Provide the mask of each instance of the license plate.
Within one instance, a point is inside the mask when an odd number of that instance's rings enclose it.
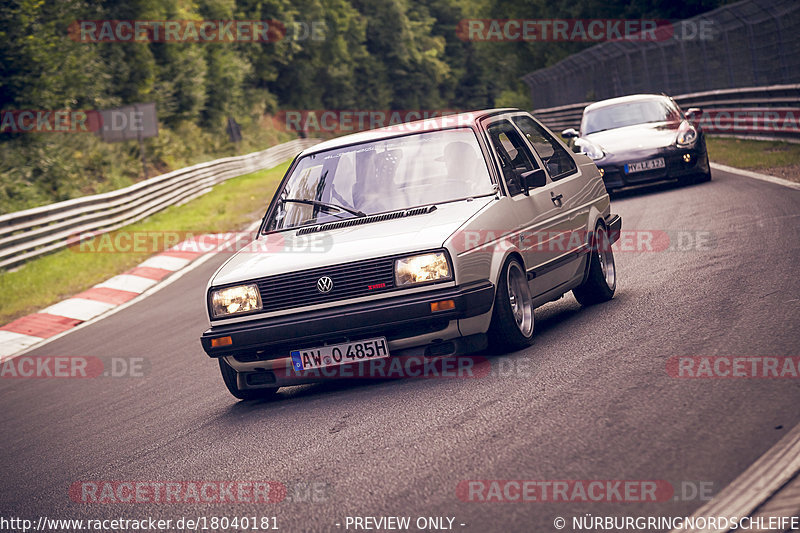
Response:
[[[376,338],[361,341],[290,351],[294,370],[299,371],[335,366],[389,357],[388,345],[385,338]]]
[[[656,169],[665,167],[665,162],[663,157],[650,160],[626,164],[624,168],[626,174]]]

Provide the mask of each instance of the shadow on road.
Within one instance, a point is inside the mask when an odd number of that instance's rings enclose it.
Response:
[[[677,181],[664,181],[655,183],[630,186],[610,193],[611,201],[657,194],[667,191],[688,188],[701,187],[705,185],[709,185],[714,182],[690,184],[684,184]]]
[[[581,327],[580,322],[595,320],[599,316],[605,315],[620,305],[624,305],[625,297],[619,294],[609,302],[585,308],[581,307],[569,294],[560,300],[544,305],[536,310],[535,335],[541,339],[526,350],[511,352],[499,352],[491,348],[462,357],[472,357],[474,362],[473,372],[489,375],[495,368],[499,360],[520,355],[534,359],[534,364],[537,357],[537,347],[550,349],[558,336],[572,334]],[[324,399],[343,393],[365,394],[371,390],[376,391],[391,382],[419,382],[426,383],[433,387],[444,385],[457,377],[434,379],[430,377],[393,376],[388,377],[336,378],[316,383],[282,388],[276,397],[264,400],[240,401],[231,404],[222,416],[257,414],[261,416],[270,412],[282,409],[295,403]],[[448,360],[452,363],[459,358],[439,358],[438,361]],[[385,388],[381,391],[392,395],[392,388]]]

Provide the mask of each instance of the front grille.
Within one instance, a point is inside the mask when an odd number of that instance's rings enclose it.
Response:
[[[256,280],[263,304],[263,312],[268,312],[347,299],[394,290],[394,257],[381,258],[349,263],[278,275]],[[318,279],[328,276],[334,284],[330,292],[320,292],[317,287]]]

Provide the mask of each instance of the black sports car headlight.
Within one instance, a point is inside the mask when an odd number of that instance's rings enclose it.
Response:
[[[580,138],[575,140],[575,146],[579,146],[581,153],[587,154],[591,159],[596,160],[603,158],[605,155],[604,151],[597,145],[592,142],[584,138]]]
[[[678,133],[676,142],[678,146],[683,147],[687,147],[695,143],[698,137],[698,133],[694,126],[693,126],[687,122],[683,122],[680,127]]]

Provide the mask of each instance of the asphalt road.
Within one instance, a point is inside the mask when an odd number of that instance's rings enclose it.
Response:
[[[800,379],[679,379],[667,375],[666,360],[677,355],[799,355],[800,328],[800,191],[716,171],[713,182],[689,187],[662,186],[617,196],[612,209],[622,215],[625,229],[666,231],[675,240],[681,238],[683,250],[617,253],[619,284],[614,301],[583,310],[571,295],[536,310],[536,345],[518,353],[488,356],[491,374],[475,379],[413,379],[339,382],[285,389],[276,402],[238,403],[224,388],[215,362],[205,356],[197,339],[206,325],[203,297],[206,280],[225,257],[216,257],[144,301],[35,350],[34,355],[145,358],[143,377],[80,379],[0,379],[0,516],[72,518],[239,516],[275,516],[281,531],[343,531],[346,516],[454,516],[453,528],[460,531],[554,531],[553,518],[577,516],[661,516],[690,514],[705,502],[691,493],[700,488],[709,497],[723,488],[800,421]],[[82,504],[71,501],[68,487],[80,480],[154,481],[275,480],[288,487],[288,497],[278,504]],[[676,488],[676,497],[666,502],[480,503],[459,500],[455,491],[460,481],[485,480],[665,480]]]

